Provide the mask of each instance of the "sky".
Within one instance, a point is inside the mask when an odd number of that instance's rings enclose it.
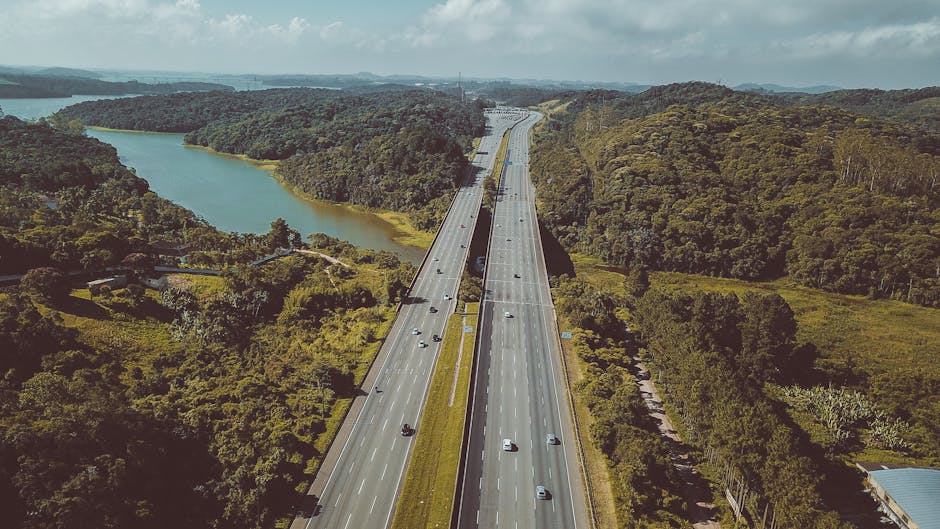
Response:
[[[357,73],[465,76],[625,82],[652,84],[698,80],[733,85],[745,82],[777,83],[789,86],[828,85],[893,89],[940,85],[940,0],[302,0],[0,0],[0,64],[225,73]]]

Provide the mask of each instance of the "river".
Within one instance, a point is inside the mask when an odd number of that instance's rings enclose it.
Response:
[[[418,263],[424,255],[424,249],[399,244],[392,238],[401,235],[393,225],[375,215],[324,202],[305,200],[287,191],[265,170],[256,165],[236,158],[218,155],[183,145],[183,134],[146,133],[88,129],[87,135],[115,146],[122,162],[148,181],[152,190],[161,196],[187,208],[222,230],[266,234],[272,221],[280,217],[305,237],[313,232],[321,232],[350,242],[359,247],[391,251],[403,259]],[[35,99],[0,99],[0,108],[4,113],[26,119],[35,119],[49,115],[66,106],[82,101],[101,99],[108,96],[74,96],[70,98]]]

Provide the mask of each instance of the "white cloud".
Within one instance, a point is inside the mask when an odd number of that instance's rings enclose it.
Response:
[[[935,17],[927,21],[908,24],[895,24],[862,28],[856,31],[835,31],[815,34],[800,38],[777,42],[775,47],[797,58],[809,58],[839,55],[861,57],[928,57],[940,54],[940,18]]]
[[[748,0],[443,0],[426,10],[416,24],[403,30],[399,39],[414,48],[430,50],[472,49],[477,53],[530,56],[607,57],[611,63],[665,64],[698,60],[772,62],[782,54],[797,57],[834,58],[847,55],[860,56],[875,54],[909,57],[940,56],[940,24],[930,5],[937,0],[908,0],[900,6],[881,0],[780,0],[773,2]]]

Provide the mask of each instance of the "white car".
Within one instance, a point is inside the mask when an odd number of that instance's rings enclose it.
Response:
[[[433,257],[433,259],[432,260],[436,262],[437,261],[439,261],[439,258],[437,257]]]
[[[427,343],[425,341],[421,340],[420,340],[418,344],[419,349],[420,348],[424,348],[427,347]]]
[[[511,439],[506,438],[508,439],[503,439],[502,444],[502,450],[507,451],[513,451],[513,444],[511,440]]]
[[[450,300],[451,298],[451,296],[447,293],[444,294],[444,299],[446,300]]]
[[[512,314],[510,312],[506,311],[504,315],[505,315],[505,318],[512,318]]]
[[[420,332],[418,328],[413,328],[411,332],[412,335],[419,335],[420,333]]]

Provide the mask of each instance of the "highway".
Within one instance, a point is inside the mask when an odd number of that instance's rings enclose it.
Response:
[[[458,519],[458,529],[485,528],[538,529],[556,528],[589,529],[587,509],[565,386],[562,377],[553,308],[536,214],[535,191],[528,173],[528,145],[530,128],[543,116],[534,113],[511,130],[506,168],[500,183],[489,244],[480,325],[470,429]],[[550,496],[546,499],[536,499],[536,486],[545,486]],[[503,451],[503,439],[511,439],[513,451]],[[560,442],[548,445],[547,435],[554,434]]]
[[[440,346],[432,337],[443,334],[447,318],[456,308],[456,297],[473,230],[481,204],[483,178],[491,170],[503,132],[521,117],[517,114],[500,114],[487,117],[487,134],[482,140],[473,162],[478,169],[461,186],[442,226],[420,269],[414,285],[390,331],[363,388],[370,393],[358,413],[351,410],[346,420],[352,424],[347,439],[337,439],[324,460],[334,460],[335,464],[320,471],[329,474],[322,491],[318,490],[319,474],[310,492],[319,496],[319,505],[311,518],[297,518],[291,527],[342,529],[384,529],[390,525],[414,438],[402,435],[402,423],[412,424],[416,435],[421,435],[420,417]],[[420,334],[411,333],[416,328]]]

